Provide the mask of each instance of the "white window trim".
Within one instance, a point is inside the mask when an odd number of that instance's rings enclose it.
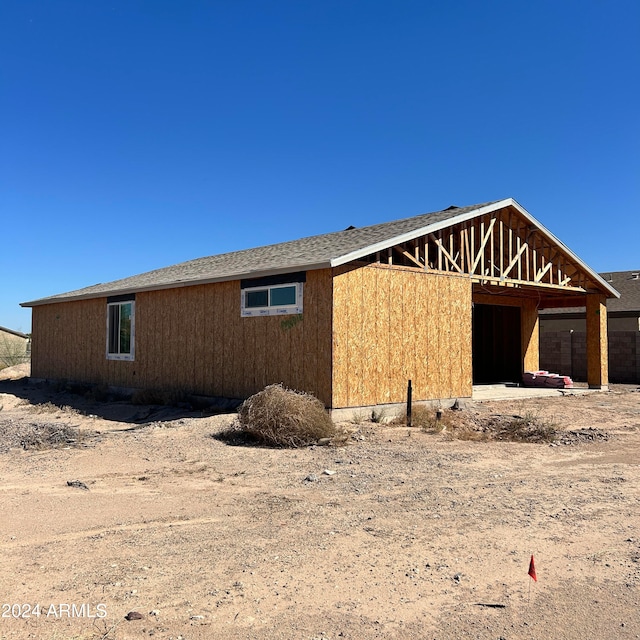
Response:
[[[121,301],[107,303],[106,314],[106,325],[107,329],[106,334],[106,358],[110,360],[131,361],[135,361],[135,300],[123,300]],[[130,348],[130,352],[125,354],[117,354],[109,352],[109,341],[110,327],[109,325],[110,307],[123,305],[121,304],[131,304],[131,327]]]
[[[247,317],[301,314],[303,311],[303,282],[291,282],[274,285],[267,285],[241,289],[241,317]],[[265,290],[269,290],[269,300],[271,290],[287,287],[296,286],[296,304],[290,305],[256,307],[246,308],[246,296],[247,292]]]

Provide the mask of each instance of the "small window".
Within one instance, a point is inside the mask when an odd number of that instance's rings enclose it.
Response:
[[[132,299],[127,301],[108,303],[107,308],[107,359],[130,360],[134,360],[134,339],[135,329],[134,316],[135,303]]]
[[[303,282],[241,289],[241,315],[245,317],[267,315],[277,315],[298,314],[302,313],[302,302]]]
[[[246,291],[246,307],[249,308],[269,307],[269,289],[261,289],[260,290]]]
[[[270,306],[279,306],[296,305],[296,288],[295,284],[290,286],[276,287],[270,289]]]

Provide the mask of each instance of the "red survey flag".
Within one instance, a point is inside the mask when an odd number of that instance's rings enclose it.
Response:
[[[537,582],[536,570],[535,567],[534,557],[535,556],[531,555],[530,563],[529,565],[528,574],[533,580]]]

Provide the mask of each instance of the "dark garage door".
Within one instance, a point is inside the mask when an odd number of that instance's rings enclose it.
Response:
[[[522,377],[521,328],[520,307],[474,304],[473,311],[473,384],[479,384],[513,382],[520,382]]]

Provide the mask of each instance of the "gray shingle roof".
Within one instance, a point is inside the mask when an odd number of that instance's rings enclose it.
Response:
[[[465,207],[455,207],[440,211],[384,223],[309,237],[287,242],[201,258],[107,283],[95,285],[81,289],[21,304],[24,306],[35,306],[40,304],[77,299],[100,297],[144,290],[161,289],[200,283],[255,277],[272,273],[283,273],[331,266],[357,258],[358,253],[364,251],[371,253],[379,249],[381,243],[387,246],[398,243],[394,240],[418,230],[425,229],[502,201],[496,201]]]
[[[612,298],[607,301],[607,308],[608,314],[625,313],[635,313],[640,314],[640,269],[633,271],[607,272],[600,274],[606,282],[615,288],[620,294],[620,298]],[[555,316],[565,314],[577,314],[586,312],[585,307],[562,307],[557,308],[541,310],[540,314],[546,316]],[[634,274],[639,275],[639,277],[634,278]]]
[[[595,279],[609,296],[618,296],[617,292],[541,225],[512,198],[463,207],[450,207],[444,210],[360,228],[356,228],[265,246],[201,258],[122,279],[44,298],[21,304],[26,307],[50,303],[178,287],[210,282],[233,280],[337,266],[350,262],[384,249],[485,213],[489,213],[507,206],[513,206],[552,241],[557,244]]]

